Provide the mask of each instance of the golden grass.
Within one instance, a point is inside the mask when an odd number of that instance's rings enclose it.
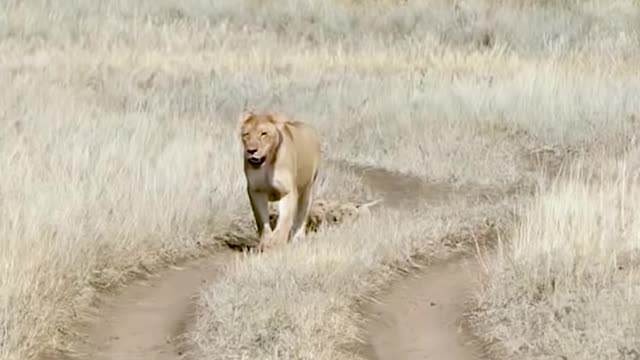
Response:
[[[639,290],[638,265],[640,225],[637,214],[640,198],[638,158],[628,158],[608,165],[606,171],[590,169],[575,172],[569,177],[555,183],[524,209],[525,216],[510,242],[501,246],[496,256],[489,260],[489,272],[480,278],[482,286],[477,296],[477,307],[474,313],[474,322],[485,341],[495,344],[492,350],[503,358],[536,359],[566,358],[613,359],[633,358],[631,353],[639,351],[637,339],[640,334]]]
[[[251,256],[228,266],[221,277],[210,287],[204,290],[200,299],[197,322],[189,335],[193,351],[189,356],[196,359],[214,358],[219,359],[353,359],[362,357],[354,354],[361,340],[362,315],[356,311],[358,303],[379,291],[382,286],[398,276],[398,270],[415,265],[411,259],[418,253],[433,259],[442,259],[467,245],[446,242],[448,236],[460,236],[468,242],[472,234],[489,230],[483,220],[504,218],[509,207],[505,204],[474,206],[460,199],[454,203],[414,211],[389,209],[378,211],[375,216],[358,218],[354,222],[325,230],[311,236],[307,242],[293,244],[282,251],[257,257]]]
[[[412,173],[428,180],[502,188],[536,179],[525,163],[527,152],[544,148],[584,152],[599,142],[620,152],[638,117],[637,34],[627,29],[639,17],[634,1],[572,3],[558,12],[554,6],[521,7],[516,1],[477,1],[455,6],[453,1],[396,2],[295,1],[284,4],[267,1],[204,2],[200,1],[89,1],[54,4],[43,0],[7,0],[0,5],[0,169],[0,360],[31,359],[44,348],[73,349],[72,324],[89,309],[99,290],[122,284],[132,276],[199,253],[235,220],[249,216],[233,130],[235,116],[246,102],[265,109],[283,111],[317,126],[323,134],[327,158],[345,159]],[[316,349],[326,355],[344,354],[328,345],[340,345],[357,335],[353,300],[393,274],[388,264],[401,264],[420,251],[440,249],[439,240],[480,223],[478,218],[506,211],[493,205],[468,205],[469,213],[456,210],[463,198],[438,210],[423,210],[419,220],[411,210],[388,210],[374,219],[361,219],[343,228],[322,230],[311,243],[296,245],[280,253],[245,261],[204,294],[203,302],[221,306],[220,311],[202,312],[195,337],[201,355],[245,353],[278,356],[275,346],[300,359]],[[371,198],[355,175],[329,168],[318,195],[344,203]],[[270,328],[255,327],[286,310],[294,299],[302,316],[288,316]],[[267,297],[273,298],[251,311],[264,317],[233,319],[234,306],[243,309]],[[296,329],[291,337],[273,338],[284,329]],[[267,339],[253,349],[249,339]]]

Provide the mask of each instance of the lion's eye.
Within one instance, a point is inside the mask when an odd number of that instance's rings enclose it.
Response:
[[[263,132],[262,131],[261,136],[266,136],[267,134],[267,132]]]

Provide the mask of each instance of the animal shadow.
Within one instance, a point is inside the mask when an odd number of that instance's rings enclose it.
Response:
[[[312,206],[307,221],[305,229],[307,234],[318,232],[321,228],[329,226],[334,226],[354,220],[363,214],[368,213],[369,208],[381,201],[377,200],[366,203],[342,202],[323,200],[316,200]],[[257,248],[259,241],[255,224],[249,213],[249,217],[244,219],[239,219],[232,224],[230,230],[217,237],[217,239],[233,250],[245,252],[257,252]],[[277,208],[274,204],[270,203],[269,206],[271,229],[275,228],[279,216]]]

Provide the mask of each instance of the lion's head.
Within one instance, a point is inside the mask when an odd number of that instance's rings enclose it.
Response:
[[[261,166],[266,162],[272,159],[281,141],[281,136],[280,128],[283,124],[277,118],[269,114],[256,114],[252,112],[247,112],[242,115],[240,119],[240,128],[244,158],[247,163],[253,167],[257,168]]]

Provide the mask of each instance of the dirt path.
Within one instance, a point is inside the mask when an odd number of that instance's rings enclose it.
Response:
[[[464,329],[462,322],[465,309],[465,303],[472,288],[472,282],[469,275],[480,270],[478,262],[470,257],[439,264],[430,265],[423,273],[415,274],[397,282],[374,303],[369,304],[363,309],[369,320],[365,333],[367,344],[360,351],[368,360],[419,360],[423,359],[444,360],[481,360],[481,350]],[[381,193],[386,206],[397,207],[408,207],[425,202],[433,204],[446,201],[453,196],[481,197],[487,200],[496,193],[490,189],[478,187],[455,188],[446,183],[426,183],[415,177],[400,176],[388,170],[341,163],[360,175],[368,186]]]
[[[115,296],[106,300],[100,309],[100,319],[96,324],[87,330],[89,340],[86,359],[99,360],[180,360],[179,337],[191,316],[192,295],[196,294],[198,288],[215,279],[221,265],[230,259],[232,251],[222,251],[213,257],[190,262],[183,267],[175,267],[159,273],[154,278],[131,284]]]
[[[426,272],[403,280],[393,285],[389,291],[379,299],[379,303],[370,304],[366,310],[372,320],[367,328],[368,345],[365,350],[365,357],[374,360],[394,360],[398,359],[413,360],[425,359],[444,360],[481,360],[481,350],[465,330],[462,323],[465,301],[471,291],[469,273],[476,270],[475,261],[456,261],[454,262],[430,266]]]
[[[214,257],[191,262],[180,268],[175,268],[159,273],[152,279],[126,287],[117,295],[107,300],[100,310],[99,321],[86,330],[89,337],[86,360],[181,360],[178,338],[190,320],[192,297],[201,287],[214,280],[224,262],[230,260],[235,252],[230,250],[219,253]],[[397,284],[382,298],[383,304],[373,306],[369,311],[379,319],[371,323],[369,330],[369,358],[380,360],[424,359],[457,360],[477,359],[461,337],[456,324],[462,313],[460,305],[469,284],[458,263],[431,268],[429,273],[421,277],[405,280]],[[445,201],[454,194],[459,196],[461,189],[454,189],[448,184],[427,184],[417,178],[395,174],[390,171],[337,162],[333,163],[338,167],[346,167],[363,177],[366,184],[383,196],[383,203],[387,206],[411,206],[416,201],[440,202]]]

